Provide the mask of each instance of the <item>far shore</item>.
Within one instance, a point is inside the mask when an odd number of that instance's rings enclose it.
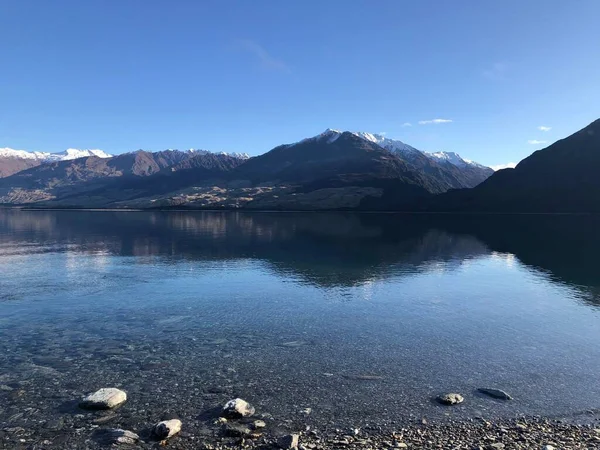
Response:
[[[75,207],[35,207],[23,205],[14,205],[0,204],[0,209],[8,209],[24,211],[70,211],[93,212],[230,212],[253,213],[281,213],[285,214],[294,213],[343,213],[366,214],[386,214],[409,215],[442,215],[495,216],[497,215],[508,216],[595,216],[600,214],[596,212],[482,212],[460,211],[447,212],[441,211],[397,211],[341,209],[301,210],[269,210],[237,208],[97,208]]]

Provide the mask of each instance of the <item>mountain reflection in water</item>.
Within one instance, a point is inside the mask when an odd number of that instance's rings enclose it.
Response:
[[[376,280],[435,270],[451,270],[476,258],[491,256],[506,258],[507,262],[522,264],[553,282],[563,284],[578,291],[582,300],[592,305],[599,305],[600,274],[595,263],[600,251],[600,219],[594,216],[542,215],[417,215],[395,214],[191,212],[151,212],[23,211],[0,208],[0,257],[29,252],[58,251],[140,257],[166,257],[173,259],[217,261],[253,259],[263,261],[274,271],[323,288],[356,286]]]

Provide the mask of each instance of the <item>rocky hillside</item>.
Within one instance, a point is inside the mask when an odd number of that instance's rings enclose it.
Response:
[[[108,158],[92,156],[71,160],[41,164],[0,180],[0,202],[13,203],[60,202],[64,200],[66,204],[71,205],[71,199],[77,199],[76,206],[87,206],[89,192],[93,192],[103,198],[103,189],[122,192],[112,200],[121,200],[132,196],[128,190],[135,189],[138,194],[151,194],[164,184],[164,180],[170,180],[165,189],[177,189],[194,181],[199,172],[207,171],[211,173],[229,170],[242,163],[244,159],[221,154],[186,152],[171,150],[152,153],[141,150]],[[141,180],[154,175],[158,177],[147,183]],[[93,206],[101,206],[107,203],[101,199],[99,203],[94,202]],[[185,176],[175,177],[181,169],[185,172]]]

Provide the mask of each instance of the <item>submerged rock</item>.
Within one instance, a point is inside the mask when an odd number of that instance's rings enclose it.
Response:
[[[290,434],[288,435],[282,436],[282,437],[278,439],[278,446],[282,448],[283,449],[297,449],[299,444],[299,435],[297,434]]]
[[[266,422],[262,420],[255,420],[252,425],[253,429],[261,429],[266,427]]]
[[[512,397],[507,393],[505,391],[493,388],[478,388],[478,392],[489,396],[495,398],[505,400],[512,400]]]
[[[80,403],[81,407],[89,409],[112,409],[124,403],[127,399],[127,394],[122,390],[115,388],[103,388],[85,397]]]
[[[227,436],[238,437],[246,438],[247,437],[253,437],[256,435],[248,426],[236,423],[227,423],[222,426],[223,433]]]
[[[169,420],[163,421],[155,425],[153,431],[156,437],[160,439],[165,439],[169,438],[173,436],[181,431],[182,423],[179,419],[173,419]]]
[[[100,430],[99,433],[100,441],[108,445],[115,444],[136,444],[140,439],[138,435],[130,431],[121,429],[107,429],[105,430]]]
[[[255,412],[255,408],[243,399],[238,398],[231,400],[225,404],[222,414],[227,417],[247,417],[252,416]]]
[[[462,403],[464,401],[464,397],[461,395],[457,393],[447,393],[441,395],[437,397],[437,400],[441,403],[448,405],[454,405]]]

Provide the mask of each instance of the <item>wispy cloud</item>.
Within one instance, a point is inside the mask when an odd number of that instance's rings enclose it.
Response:
[[[489,167],[495,171],[496,171],[508,168],[512,168],[516,167],[517,163],[512,162],[508,162],[510,163],[498,165],[493,165]]]
[[[483,76],[488,79],[494,81],[498,81],[506,79],[507,68],[507,64],[500,62],[496,62],[489,67],[483,70]]]
[[[408,122],[406,122],[402,124],[402,127],[412,127],[412,123]]]
[[[531,139],[533,140],[528,140],[528,144],[533,145],[540,145],[545,144],[548,142],[544,140]]]
[[[454,121],[450,119],[444,119],[436,118],[438,119],[427,120],[423,120],[418,122],[420,125],[435,124],[451,123]]]
[[[253,40],[245,39],[236,41],[239,48],[256,57],[260,64],[265,69],[287,72],[291,71],[288,65],[283,61],[273,56],[262,46]]]
[[[388,133],[384,131],[382,131],[378,133],[379,135],[384,136]]]
[[[551,130],[551,127],[545,126],[539,126],[537,129],[544,132],[547,132]]]

